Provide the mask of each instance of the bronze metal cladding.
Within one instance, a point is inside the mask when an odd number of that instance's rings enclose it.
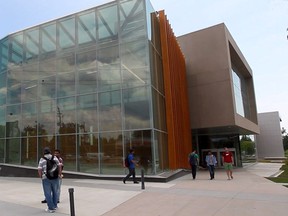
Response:
[[[191,132],[189,112],[186,73],[185,59],[175,36],[164,12],[165,11],[159,11],[160,30],[163,65],[165,92],[166,114],[167,121],[168,139],[169,163],[169,169],[188,168],[189,166],[187,158],[192,149]]]

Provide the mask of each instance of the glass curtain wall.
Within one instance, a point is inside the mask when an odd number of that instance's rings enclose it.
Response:
[[[36,166],[45,146],[60,149],[65,163],[65,170],[96,174],[124,174],[123,159],[128,152],[129,148],[134,148],[140,164],[145,170],[147,174],[154,174],[164,169],[165,153],[165,137],[166,129],[165,125],[163,85],[161,78],[161,57],[159,48],[160,38],[150,40],[151,32],[150,13],[154,11],[148,1],[142,0],[119,0],[22,31],[8,36],[0,41],[0,162]]]

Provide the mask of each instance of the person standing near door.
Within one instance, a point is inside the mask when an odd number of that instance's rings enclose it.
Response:
[[[196,154],[196,150],[194,150],[189,154],[188,159],[189,163],[191,167],[192,177],[194,181],[196,179],[196,175],[197,169],[199,162],[199,157],[197,153]]]

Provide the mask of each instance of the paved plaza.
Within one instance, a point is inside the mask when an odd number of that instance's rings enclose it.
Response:
[[[215,180],[210,180],[208,171],[202,170],[198,172],[196,180],[192,180],[192,177],[190,173],[167,183],[159,183],[149,182],[145,183],[145,189],[141,189],[141,184],[134,184],[128,181],[125,185],[122,181],[115,181],[84,179],[63,179],[61,199],[58,210],[51,215],[57,216],[70,215],[69,187],[74,189],[75,216],[120,216],[124,215],[151,216],[188,216],[192,215],[205,216],[269,216],[287,215],[288,209],[288,189],[282,185],[270,181],[264,178],[278,174],[281,164],[271,163],[257,163],[255,164],[245,165],[244,168],[238,168],[234,170],[234,179],[228,181],[224,170],[220,169],[216,169]],[[1,192],[0,201],[1,216],[26,216],[34,215],[40,216],[49,214],[44,211],[46,204],[39,203],[44,198],[40,179],[34,178],[0,177],[0,188]]]

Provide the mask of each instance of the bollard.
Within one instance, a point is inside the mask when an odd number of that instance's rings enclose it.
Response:
[[[70,212],[71,216],[75,216],[75,212],[74,201],[74,196],[73,192],[74,194],[74,189],[73,188],[69,188],[68,191],[69,191],[70,205]]]
[[[145,189],[144,180],[144,169],[141,169],[141,189],[144,190]]]

